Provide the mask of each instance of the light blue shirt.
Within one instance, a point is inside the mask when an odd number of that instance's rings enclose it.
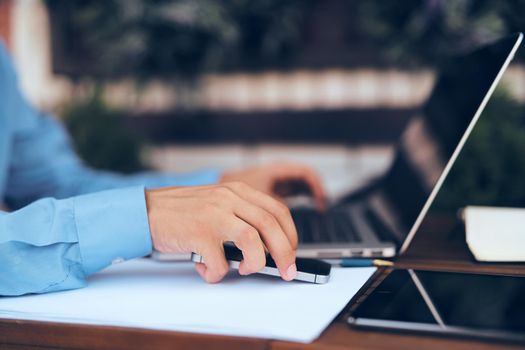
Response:
[[[153,187],[193,185],[214,183],[218,180],[219,172],[212,170],[177,176],[170,176],[152,173],[127,176],[93,170],[85,166],[73,152],[67,135],[62,125],[51,116],[42,115],[30,106],[23,97],[18,87],[15,71],[3,45],[0,42],[0,204],[4,202],[17,211],[11,212],[0,211],[0,296],[40,293],[77,288],[86,285],[86,277],[106,267],[116,260],[125,260],[148,255],[152,249],[145,200],[144,187]]]

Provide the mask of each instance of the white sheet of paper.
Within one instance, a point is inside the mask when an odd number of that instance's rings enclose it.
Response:
[[[304,342],[310,342],[317,338],[371,275],[376,268],[333,268],[330,282],[321,286],[302,282],[285,282],[273,277],[260,275],[240,276],[233,271],[219,284],[206,284],[197,274],[192,263],[162,263],[141,259],[113,266],[89,278],[89,284],[86,288],[70,291],[10,298],[0,298],[0,318],[5,318],[143,328],[277,339]]]

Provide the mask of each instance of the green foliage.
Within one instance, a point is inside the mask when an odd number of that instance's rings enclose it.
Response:
[[[98,92],[89,98],[83,102],[72,105],[66,108],[63,114],[65,123],[72,137],[76,150],[81,158],[89,165],[98,169],[103,169],[126,173],[144,169],[140,156],[141,144],[138,138],[121,125],[121,113],[110,110],[103,102]]]
[[[374,48],[389,59],[392,63],[409,67],[416,65],[433,65],[440,64],[443,60],[459,51],[493,40],[506,34],[525,30],[525,0],[507,0],[503,1],[487,0],[408,0],[398,1],[368,0],[359,2],[357,18],[365,37],[374,44]]]
[[[498,91],[496,95],[491,99],[444,184],[437,198],[436,207],[447,210],[455,210],[466,205],[524,206],[525,206],[525,108],[511,99],[503,91]]]
[[[257,69],[272,66],[286,66],[309,50],[316,50],[310,44],[311,31],[325,31],[327,23],[318,21],[318,12],[337,8],[337,2],[317,0],[62,0],[46,0],[51,16],[54,46],[60,48],[57,60],[65,60],[58,65],[69,75],[109,78],[132,75],[148,79],[152,77],[190,79],[207,70]],[[367,0],[348,2],[345,6],[350,23],[334,24],[343,31],[342,36],[348,39],[342,50],[367,50],[379,55],[384,63],[409,67],[435,65],[458,51],[471,48],[509,33],[525,30],[525,0],[405,0],[401,1]],[[322,53],[327,56],[341,54],[335,51]]]
[[[52,0],[47,0],[57,40],[67,55],[73,55],[73,66],[79,62],[87,62],[82,67],[86,76],[112,77],[132,74],[140,77],[191,78],[207,69],[225,69],[262,61],[266,63],[284,60],[298,42],[300,25],[310,0],[269,0],[261,1],[239,0]]]

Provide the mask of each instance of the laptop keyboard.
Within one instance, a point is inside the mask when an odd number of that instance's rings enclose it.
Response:
[[[291,208],[291,213],[297,229],[300,243],[330,243],[334,242],[353,243],[358,243],[364,240],[356,227],[359,227],[354,220],[348,208],[340,207],[335,207],[324,212],[321,212],[313,208],[301,207]],[[399,239],[393,232],[370,207],[364,206],[362,211],[364,223],[368,226],[378,240],[382,242],[392,242],[399,244]]]
[[[294,208],[291,211],[299,236],[299,242],[303,243],[336,242],[353,242],[358,243],[362,240],[356,229],[351,217],[348,212],[340,209],[332,209],[325,212],[320,212],[314,209],[308,208]]]

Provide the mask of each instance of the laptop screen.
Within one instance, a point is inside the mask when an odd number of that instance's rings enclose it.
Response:
[[[432,93],[419,113],[410,120],[399,142],[395,158],[391,167],[384,179],[381,188],[391,207],[397,214],[402,237],[398,237],[401,241],[412,227],[441,176],[472,121],[477,111],[519,39],[520,34],[515,34],[483,47],[466,55],[454,58],[441,68]]]

